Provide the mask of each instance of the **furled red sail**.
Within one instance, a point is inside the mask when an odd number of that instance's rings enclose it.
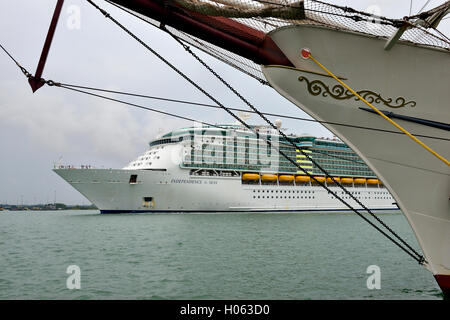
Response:
[[[400,27],[405,26],[400,40],[425,45],[438,47],[450,50],[449,41],[444,36],[435,33],[426,27],[434,27],[450,9],[450,1],[436,8],[412,17],[398,20],[375,16],[364,12],[315,0],[124,0],[108,0],[123,9],[155,25],[163,25],[182,40],[258,79],[264,81],[259,65],[292,65],[270,37],[270,32],[275,29],[291,25],[306,24],[322,25],[338,29],[374,35],[378,37],[390,38]]]

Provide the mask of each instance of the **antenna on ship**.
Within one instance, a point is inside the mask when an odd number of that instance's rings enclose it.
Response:
[[[54,164],[54,168],[57,168],[61,166],[61,161],[63,157],[62,154]]]
[[[163,131],[163,130],[160,126],[158,129],[158,133],[156,138],[158,139],[162,137]]]

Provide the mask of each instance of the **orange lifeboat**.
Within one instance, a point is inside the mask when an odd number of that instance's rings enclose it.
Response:
[[[367,184],[375,185],[379,183],[380,181],[377,179],[367,179]]]
[[[245,181],[254,181],[259,180],[260,176],[259,174],[253,173],[244,173],[242,176],[242,180]]]
[[[299,183],[305,183],[310,181],[310,177],[308,176],[296,176],[295,179],[296,182]]]
[[[293,175],[280,175],[278,179],[279,179],[280,182],[293,182],[295,178],[294,177]]]
[[[276,181],[278,177],[276,176],[278,175],[272,174],[264,174],[261,176],[261,180],[264,182],[272,182]]]
[[[324,182],[326,180],[325,177],[321,176],[316,176],[313,178],[315,178],[314,183],[317,179],[318,182]]]
[[[354,181],[354,183],[359,184],[364,184],[366,183],[366,179],[364,178],[355,178]]]
[[[353,178],[342,178],[340,179],[341,183],[345,183],[352,184],[353,182]]]

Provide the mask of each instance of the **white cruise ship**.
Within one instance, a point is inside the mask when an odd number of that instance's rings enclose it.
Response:
[[[317,138],[310,135],[289,136],[298,145],[298,150],[285,141],[271,129],[263,126],[254,126],[260,135],[259,139],[252,131],[238,125],[221,125],[186,128],[168,133],[150,142],[148,151],[122,169],[95,169],[88,167],[59,166],[53,170],[100,209],[100,213],[175,212],[282,212],[345,211],[349,209],[304,172],[305,171],[330,188],[357,209],[361,207],[340,189],[333,180],[338,181],[366,206],[373,210],[397,210],[398,206],[382,183],[351,149],[338,139]],[[306,156],[305,152],[330,174],[327,178]],[[297,163],[303,170],[280,155],[279,149]],[[271,141],[272,147],[268,147],[266,139]]]

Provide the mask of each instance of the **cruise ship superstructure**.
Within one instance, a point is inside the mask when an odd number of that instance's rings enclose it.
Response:
[[[257,126],[260,136],[241,126],[235,125],[192,127],[170,132],[150,142],[148,151],[122,169],[94,169],[86,167],[76,169],[70,166],[62,166],[53,170],[99,208],[102,213],[127,212],[272,212],[301,211],[344,211],[348,209],[295,165],[283,158],[276,149],[281,150],[319,181],[323,182],[358,209],[357,203],[342,191],[331,178],[326,179],[323,173],[302,153],[307,153],[337,181],[344,185],[363,203],[371,209],[386,210],[399,209],[382,183],[359,157],[346,145],[338,139],[321,139],[309,135],[289,136],[298,145],[296,149],[267,127]],[[264,140],[268,139],[273,143],[271,148]]]

